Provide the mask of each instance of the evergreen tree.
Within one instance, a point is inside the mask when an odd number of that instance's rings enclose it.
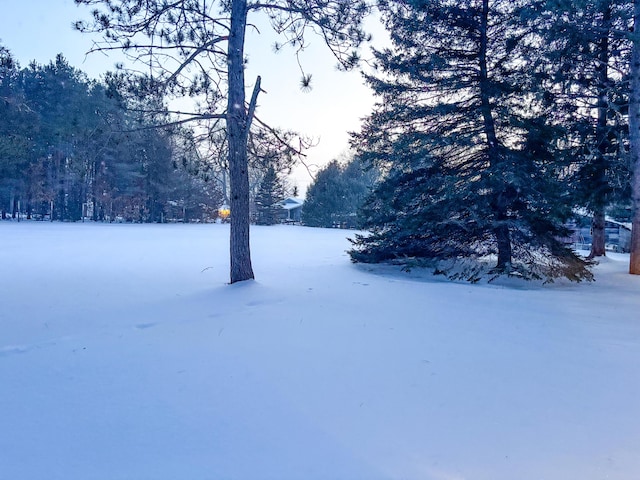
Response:
[[[59,53],[55,60],[44,66],[33,63],[26,69],[22,71],[22,82],[29,109],[37,116],[38,132],[30,161],[32,177],[29,183],[38,184],[40,188],[33,190],[33,198],[27,199],[36,205],[36,209],[48,210],[52,220],[78,220],[82,217],[84,163],[76,154],[78,143],[83,137],[83,130],[92,128],[95,124],[95,115],[86,101],[89,95],[90,85],[85,75],[68,64],[65,58]]]
[[[173,136],[173,173],[171,177],[169,196],[169,204],[180,209],[171,213],[170,218],[182,218],[185,223],[193,219],[208,219],[215,218],[219,207],[225,203],[222,190],[212,174],[212,166],[198,149],[198,144],[195,140],[194,132],[189,129],[182,129]]]
[[[338,222],[338,214],[341,210],[342,204],[343,188],[341,174],[341,170],[338,162],[334,160],[328,164],[318,172],[313,182],[308,189],[302,211],[302,222],[306,225],[314,227],[334,227]]]
[[[473,280],[486,269],[493,275],[507,274],[550,280],[561,275],[576,281],[593,277],[583,261],[559,240],[569,232],[561,225],[570,213],[554,152],[559,134],[556,125],[546,119],[554,117],[539,93],[540,80],[531,60],[539,54],[541,41],[535,2],[524,0],[439,0],[433,1],[381,2],[380,8],[394,48],[375,52],[379,75],[366,78],[381,100],[354,141],[366,162],[379,166],[384,176],[363,208],[364,225],[372,234],[357,237],[351,256],[354,261],[372,262],[415,258],[435,264],[440,272]]]
[[[20,83],[20,75],[19,66],[9,51],[6,47],[0,46],[0,211],[3,220],[8,214],[15,217],[17,213],[17,206],[27,186],[26,174],[28,167],[29,153],[32,149],[36,118],[27,106],[23,90]]]
[[[332,227],[338,225],[348,228],[354,228],[358,226],[358,211],[361,207],[373,183],[374,177],[371,172],[365,172],[359,158],[356,157],[343,166],[336,161],[331,162],[319,172],[308,190],[302,212],[303,222],[307,225],[315,227]]]
[[[282,182],[273,166],[269,166],[266,171],[258,190],[255,201],[256,207],[256,223],[259,225],[273,225],[279,223],[282,213],[282,209],[278,202],[284,199],[284,187]]]
[[[633,0],[633,24],[632,51],[630,65],[629,131],[630,155],[630,167],[632,172],[631,189],[631,194],[633,210],[632,225],[631,251],[629,269],[630,274],[640,275],[640,0]]]
[[[95,220],[112,220],[118,217],[131,221],[160,221],[164,219],[168,203],[179,188],[177,178],[203,188],[197,175],[184,175],[173,167],[175,131],[148,128],[150,118],[140,119],[135,114],[141,106],[148,107],[150,99],[140,100],[132,96],[122,75],[108,74],[104,83],[88,80],[82,72],[70,66],[61,54],[45,67],[32,62],[28,68],[20,69],[7,50],[2,48],[0,52],[0,207],[4,219],[8,214],[16,216],[19,204],[28,217],[50,215],[52,220],[76,221],[89,215]],[[163,115],[162,102],[155,99],[154,107],[158,112],[157,116]]]
[[[545,34],[546,54],[540,59],[545,63],[548,74],[547,90],[554,103],[555,120],[565,129],[565,152],[570,158],[572,175],[570,179],[577,206],[593,214],[592,227],[593,237],[590,258],[605,255],[605,212],[608,206],[616,202],[625,202],[629,200],[628,137],[627,113],[628,93],[628,72],[630,43],[626,32],[630,30],[629,2],[625,0],[552,0],[545,15]]]

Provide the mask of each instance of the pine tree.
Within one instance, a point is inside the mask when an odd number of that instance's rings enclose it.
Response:
[[[547,89],[553,101],[556,120],[564,127],[566,152],[570,159],[572,175],[570,179],[577,206],[591,213],[593,237],[590,258],[605,255],[605,210],[614,202],[626,202],[629,198],[629,176],[627,148],[628,138],[627,112],[628,94],[628,72],[630,43],[626,33],[631,28],[627,0],[554,0],[548,4],[548,10],[545,14],[545,32],[546,54],[540,59],[545,63],[548,74]]]
[[[343,68],[349,68],[357,64],[358,56],[351,50],[366,39],[360,25],[370,9],[365,0],[347,2],[340,0],[275,0],[267,3],[232,0],[201,2],[182,0],[169,3],[163,0],[74,0],[78,4],[100,7],[93,10],[93,22],[76,24],[81,31],[97,31],[105,34],[106,49],[120,48],[139,61],[145,62],[152,74],[154,88],[164,89],[169,93],[197,97],[202,110],[184,115],[178,122],[197,120],[213,122],[213,128],[224,121],[228,150],[231,219],[230,232],[230,283],[254,279],[249,238],[250,192],[247,148],[261,87],[261,77],[257,77],[251,94],[247,99],[245,76],[245,33],[252,14],[259,13],[266,15],[274,31],[283,37],[283,44],[293,46],[298,52],[305,48],[309,30],[317,32]],[[303,86],[309,86],[310,77],[303,74]],[[271,133],[275,131],[263,124]]]
[[[553,116],[538,94],[539,79],[530,59],[538,55],[540,45],[535,4],[524,0],[439,0],[435,1],[381,2],[380,8],[394,48],[375,52],[379,74],[366,79],[381,99],[354,141],[365,161],[378,166],[385,175],[363,207],[363,222],[372,234],[357,237],[351,256],[354,261],[369,262],[416,259],[436,265],[439,272],[474,280],[487,269],[491,275],[512,275],[550,280],[562,275],[575,281],[592,278],[583,261],[559,240],[568,232],[561,224],[570,214],[554,153],[557,126],[547,120]]]
[[[337,161],[333,161],[319,171],[313,183],[309,186],[302,212],[302,219],[306,225],[316,227],[332,227],[337,225],[348,228],[355,228],[359,225],[358,220],[358,212],[370,190],[374,180],[374,174],[370,172],[365,172],[359,158],[355,157],[348,161],[346,165],[340,165]]]
[[[20,75],[19,66],[8,49],[0,45],[0,211],[3,220],[8,214],[14,217],[17,213],[17,205],[20,200],[27,185],[26,173],[28,169],[29,152],[33,149],[33,138],[36,127],[36,117],[27,107],[24,92],[20,83]]]
[[[313,227],[332,227],[339,223],[338,214],[342,209],[342,197],[344,192],[341,175],[341,170],[338,162],[334,160],[328,164],[318,172],[313,182],[308,189],[302,211],[302,222],[306,225]]]
[[[181,130],[148,128],[150,121],[159,119],[141,118],[134,112],[153,106],[157,118],[167,114],[161,98],[151,96],[137,97],[126,74],[107,73],[103,82],[88,80],[85,74],[69,65],[61,54],[44,67],[34,62],[21,70],[8,50],[0,45],[0,209],[3,218],[17,215],[18,207],[30,218],[51,215],[51,220],[76,221],[89,215],[93,220],[112,220],[117,217],[130,221],[164,221],[169,201],[176,203],[176,196],[186,206],[182,213],[205,212],[213,201],[217,209],[221,202],[218,190],[208,187],[204,174],[201,179],[197,172],[178,170],[176,160]],[[183,147],[180,152],[192,155],[196,147],[191,143],[189,153]]]
[[[631,250],[629,269],[630,274],[640,275],[640,0],[633,0],[633,27],[634,32],[630,68],[629,126],[630,160],[632,174],[631,189],[631,194],[633,206]]]
[[[34,198],[28,199],[43,208],[47,208],[51,214],[51,219],[70,221],[79,220],[82,216],[82,205],[84,198],[84,159],[77,155],[79,143],[87,131],[93,130],[98,120],[93,106],[88,101],[91,85],[84,73],[72,67],[62,55],[58,54],[55,60],[44,66],[33,63],[26,69],[22,71],[22,83],[29,108],[37,118],[38,129],[31,155],[31,169],[35,177],[29,180],[33,183],[40,183],[41,187],[34,192]]]
[[[273,225],[279,223],[282,210],[278,203],[283,200],[284,194],[284,186],[273,166],[270,166],[266,171],[257,193],[255,201],[256,205],[256,223],[259,225]]]

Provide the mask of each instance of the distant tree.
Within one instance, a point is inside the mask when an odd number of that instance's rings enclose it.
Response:
[[[160,98],[146,95],[142,99],[131,85],[130,76],[120,73],[107,73],[103,82],[91,81],[80,71],[70,66],[62,55],[44,66],[33,63],[22,70],[5,47],[0,49],[0,210],[4,219],[7,215],[16,217],[19,207],[28,217],[50,215],[51,220],[75,221],[88,216],[94,220],[163,221],[169,206],[178,203],[184,206],[182,215],[213,215],[220,202],[220,192],[209,183],[206,172],[191,167],[199,149],[192,141],[186,148],[181,129],[176,128],[159,130],[148,126],[150,121],[158,122],[166,114]],[[179,168],[175,157],[189,155],[189,168]],[[156,111],[154,118],[140,117],[139,112],[152,108]]]
[[[171,219],[181,220],[186,223],[194,220],[196,221],[212,219],[216,217],[218,208],[222,205],[222,193],[213,182],[205,180],[186,171],[181,168],[177,168],[171,176],[171,182],[167,196],[168,198],[167,217]]]
[[[52,220],[76,221],[91,213],[94,219],[99,220],[121,216],[132,221],[158,221],[162,218],[172,154],[170,133],[151,130],[130,111],[131,102],[115,92],[113,76],[107,75],[106,84],[88,80],[84,73],[70,66],[62,54],[44,67],[34,63],[20,72],[20,85],[24,98],[24,109],[34,118],[31,131],[32,147],[28,149],[28,163],[23,170],[25,188],[19,193],[28,213],[49,214]]]
[[[631,250],[629,272],[631,274],[640,275],[640,0],[633,0],[633,39],[630,67],[629,132],[630,150],[630,161],[632,174],[631,191],[633,206]]]
[[[630,43],[626,32],[631,28],[627,0],[555,0],[548,3],[549,9],[546,13],[545,34],[546,54],[540,59],[546,66],[549,98],[553,99],[556,121],[561,123],[566,133],[566,152],[570,157],[572,175],[570,179],[577,206],[593,214],[591,258],[605,255],[605,212],[610,203],[627,201],[629,192],[627,104],[628,106],[628,74]]]
[[[90,82],[82,72],[72,67],[60,53],[55,60],[44,66],[33,63],[26,69],[22,71],[22,82],[29,110],[37,117],[38,131],[31,154],[31,171],[34,176],[30,181],[39,184],[40,188],[33,190],[34,197],[28,199],[37,205],[38,209],[48,209],[52,219],[63,220],[79,220],[82,215],[82,205],[84,197],[84,159],[77,155],[79,143],[90,136],[84,132],[94,129],[98,120],[92,105],[88,100],[91,88]]]
[[[282,209],[278,203],[284,199],[284,185],[273,166],[269,166],[261,182],[255,199],[256,207],[256,223],[259,225],[273,225],[279,223],[281,216]]]
[[[302,222],[306,225],[314,227],[332,227],[337,221],[337,214],[341,209],[342,203],[343,189],[341,171],[339,164],[334,160],[328,164],[318,172],[313,182],[308,188],[306,197],[302,211]]]
[[[318,172],[314,181],[309,187],[303,207],[302,214],[302,221],[307,225],[315,227],[330,227],[338,225],[353,228],[358,225],[358,212],[370,190],[374,179],[372,174],[364,171],[361,163],[357,157],[343,166],[334,160]]]
[[[28,107],[20,80],[20,71],[19,66],[8,49],[0,45],[0,213],[3,220],[8,214],[15,217],[17,213],[17,206],[27,187],[26,173],[28,169],[29,153],[33,147],[33,137],[37,128],[35,116]]]
[[[365,162],[379,166],[384,176],[363,208],[364,225],[372,234],[357,237],[351,254],[353,261],[374,262],[389,260],[426,262],[449,276],[475,280],[485,272],[491,276],[510,275],[550,280],[561,275],[576,281],[593,277],[582,260],[560,240],[569,233],[562,225],[571,212],[563,197],[567,187],[561,183],[562,166],[556,163],[555,151],[560,137],[549,106],[539,99],[540,78],[530,59],[540,55],[539,16],[531,1],[521,0],[442,1],[382,2],[378,3],[394,47],[374,53],[380,74],[366,78],[381,99],[354,142]]]
[[[284,37],[284,44],[292,45],[298,52],[305,48],[305,36],[310,28],[319,34],[344,68],[353,66],[357,60],[351,49],[365,39],[360,25],[369,8],[364,0],[349,2],[338,0],[278,0],[267,2],[241,0],[196,2],[191,0],[180,0],[169,3],[163,0],[76,0],[77,4],[101,6],[95,10],[93,24],[79,23],[78,28],[83,31],[99,31],[104,33],[107,43],[102,48],[121,48],[133,58],[144,62],[152,69],[153,85],[168,89],[179,95],[198,96],[203,106],[202,111],[182,115],[180,122],[196,119],[213,121],[215,126],[224,121],[228,148],[228,161],[231,196],[230,267],[231,283],[254,278],[249,245],[249,199],[248,142],[252,125],[257,121],[255,117],[258,96],[261,91],[261,78],[257,77],[249,102],[245,96],[245,33],[250,15],[261,11],[268,17],[274,30]],[[310,85],[311,76],[304,74],[303,85]]]
[[[194,219],[209,219],[216,218],[219,207],[227,202],[221,185],[217,180],[215,166],[201,151],[199,144],[192,129],[184,128],[173,134],[173,173],[171,177],[170,203],[182,209],[182,217],[185,222]],[[180,217],[174,215],[175,219]]]
[[[363,163],[361,157],[355,155],[343,166],[342,173],[343,182],[345,186],[344,204],[342,212],[343,222],[350,228],[355,228],[360,226],[362,222],[359,216],[362,207],[367,197],[371,192],[374,185],[379,175],[377,168],[367,168]]]
[[[290,131],[258,129],[250,133],[248,141],[248,162],[250,199],[252,216],[255,216],[255,199],[260,184],[269,167],[273,167],[280,178],[290,173],[298,158],[296,152],[287,146],[296,134]],[[222,192],[224,197],[222,203],[228,205],[230,196],[229,185],[228,147],[226,133],[224,129],[210,131],[205,135],[193,135],[191,142],[198,152],[201,168],[205,175],[216,183]],[[304,145],[311,144],[310,140],[299,137],[298,138]]]

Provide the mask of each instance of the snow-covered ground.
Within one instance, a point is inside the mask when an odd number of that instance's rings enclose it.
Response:
[[[388,267],[353,266],[346,254],[348,232],[297,227],[257,227],[252,230],[253,261],[258,281],[228,286],[228,225],[111,225],[2,222],[0,230],[0,480],[326,480],[601,480],[634,480],[640,478],[640,278],[626,275],[628,256],[612,255],[598,266],[594,284],[554,284],[470,285],[431,280],[427,274],[405,274]]]

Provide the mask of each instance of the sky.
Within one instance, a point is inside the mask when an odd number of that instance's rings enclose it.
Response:
[[[276,39],[265,27],[260,34],[252,29],[248,30],[245,52],[249,60],[246,77],[248,95],[257,75],[261,75],[263,92],[259,98],[257,114],[262,120],[274,126],[294,130],[317,139],[318,145],[308,152],[306,163],[312,172],[333,159],[339,158],[348,151],[349,132],[358,130],[362,119],[371,111],[374,100],[359,71],[337,72],[335,59],[319,38],[309,38],[309,48],[300,56],[305,73],[312,73],[312,90],[304,93],[300,88],[300,69],[292,52],[288,49],[274,54],[272,46]],[[75,5],[73,0],[23,0],[4,7],[0,20],[0,41],[24,67],[32,61],[45,65],[61,52],[71,65],[83,71],[93,78],[98,78],[123,59],[115,51],[107,55],[100,53],[86,54],[99,37],[73,31],[72,26],[73,21],[90,18],[90,8]],[[306,168],[300,167],[294,172],[292,182],[303,192],[312,180]],[[385,36],[375,19],[370,19],[367,29],[374,32],[374,41]]]

